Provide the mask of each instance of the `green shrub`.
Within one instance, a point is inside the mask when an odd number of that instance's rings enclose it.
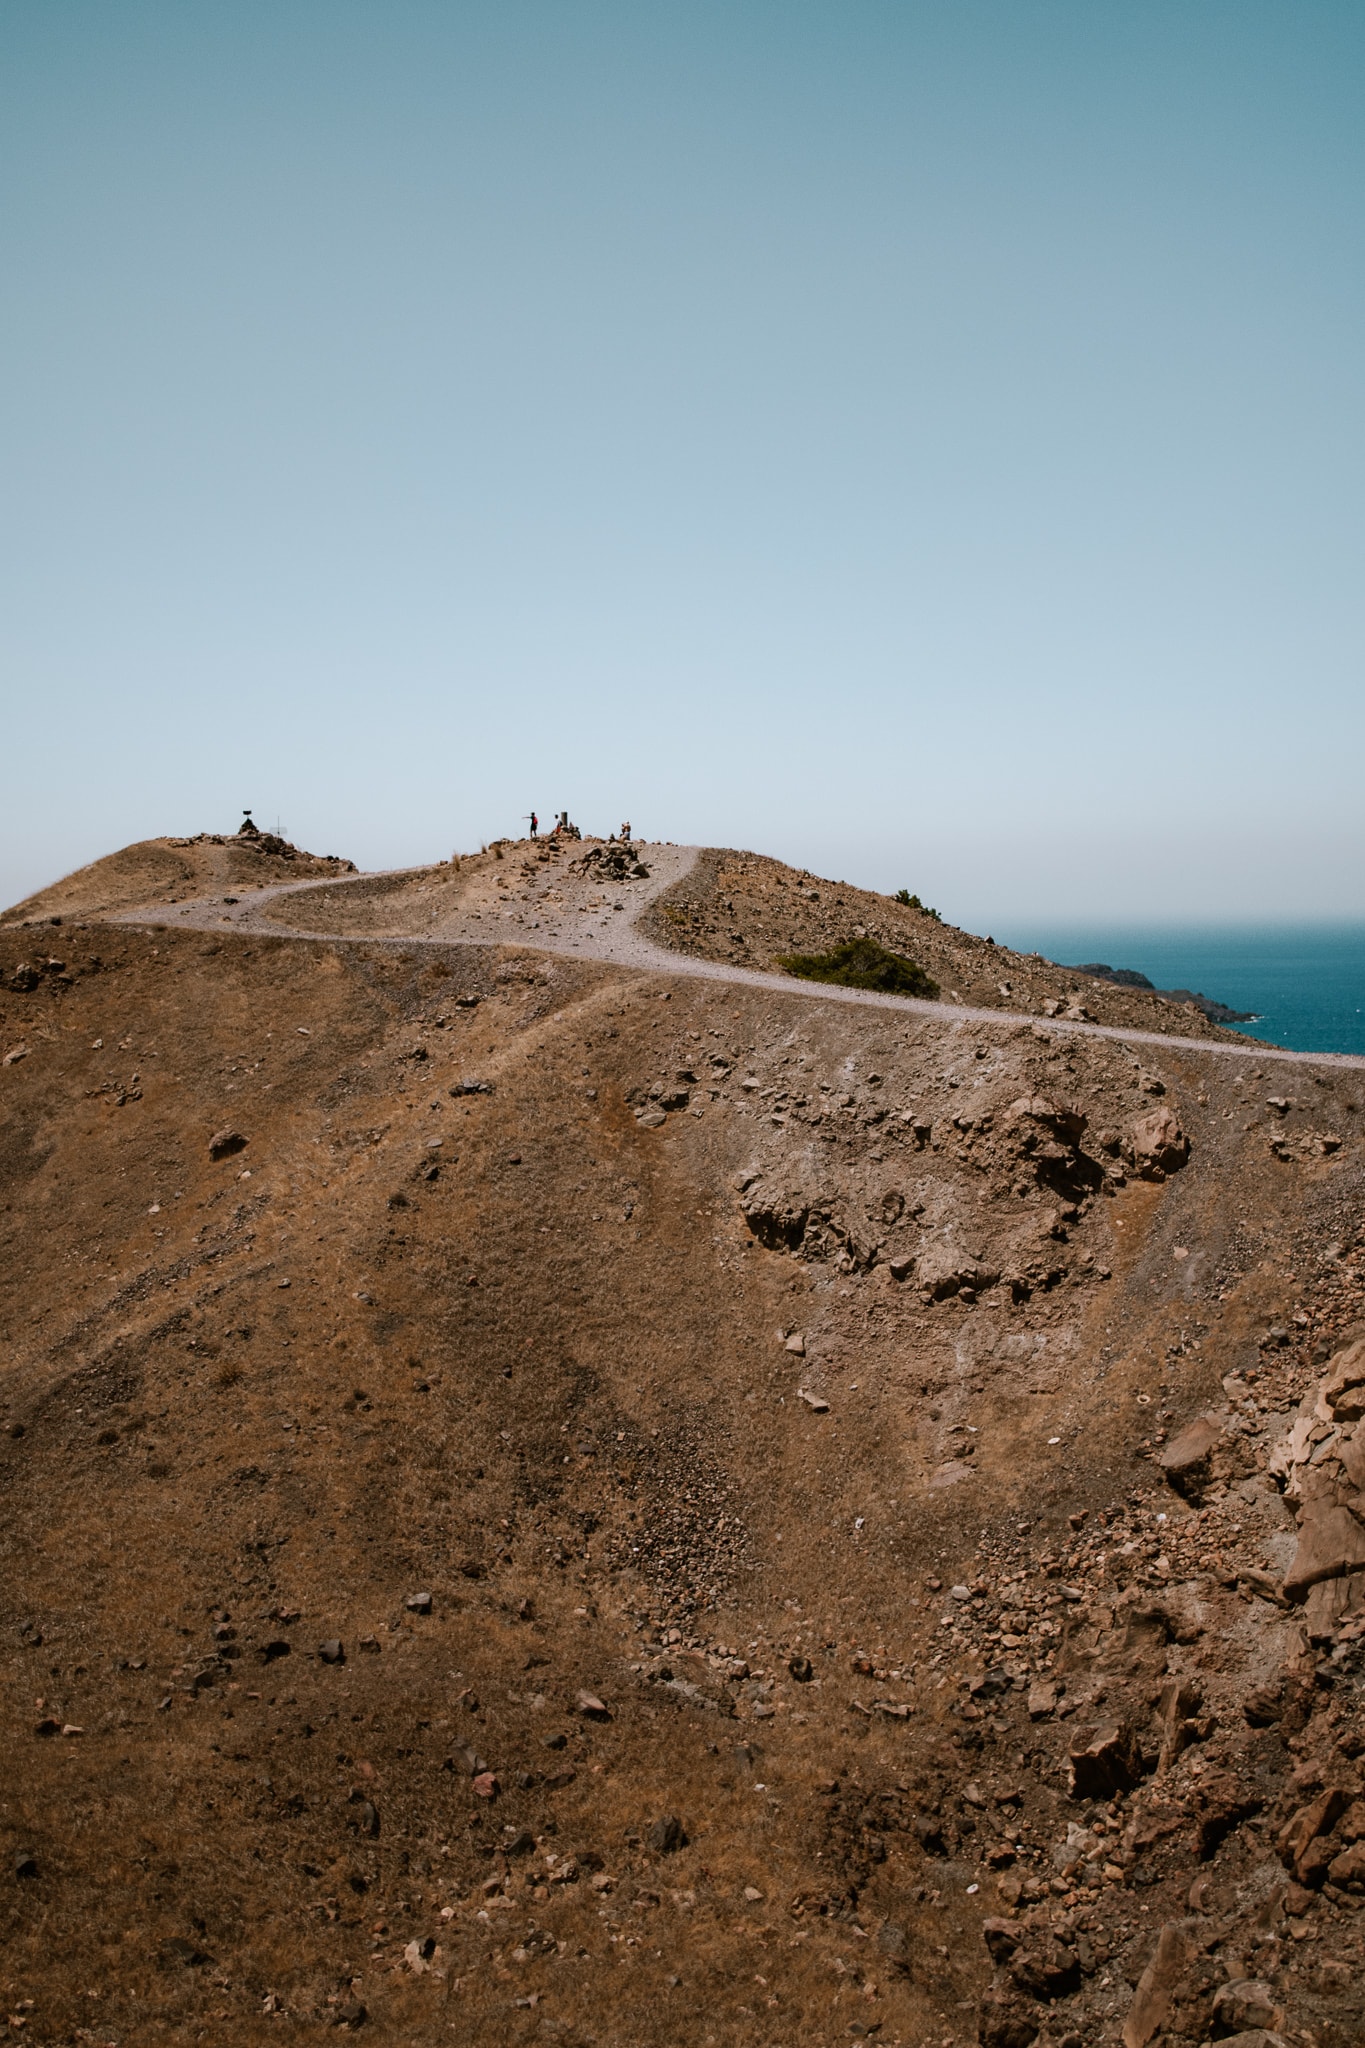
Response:
[[[938,922],[942,922],[940,912],[924,904],[917,895],[904,888],[895,891],[894,900],[901,905],[918,910]]]
[[[799,977],[851,987],[930,998],[939,996],[939,985],[912,960],[888,950],[871,938],[853,939],[823,954],[779,956],[778,964],[788,972]]]

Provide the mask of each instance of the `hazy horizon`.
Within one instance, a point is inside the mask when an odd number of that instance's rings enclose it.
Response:
[[[957,924],[1347,920],[1365,916],[1361,552],[1365,15],[1344,5],[1017,3],[645,6],[289,0],[221,7],[77,1],[0,16],[5,506],[0,654],[10,784],[0,834],[4,904],[133,839],[236,827],[242,811],[370,868],[439,858],[567,806],[584,827],[749,847],[873,888],[912,887]]]

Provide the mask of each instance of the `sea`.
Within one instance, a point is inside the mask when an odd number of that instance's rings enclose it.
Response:
[[[992,933],[999,943],[1067,965],[1099,963],[1144,973],[1158,989],[1187,989],[1254,1015],[1254,1020],[1227,1028],[1291,1050],[1365,1054],[1365,922],[1247,926],[1209,925],[1012,924]]]

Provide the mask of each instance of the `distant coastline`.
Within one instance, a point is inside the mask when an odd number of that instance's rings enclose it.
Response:
[[[1288,925],[1145,925],[1094,922],[1046,923],[1009,922],[992,927],[998,939],[1023,951],[1038,952],[1057,963],[1089,963],[1071,970],[1122,986],[1148,985],[1179,1001],[1195,1001],[1212,1021],[1286,1049],[1365,1054],[1365,921]]]
[[[1113,985],[1149,990],[1174,1002],[1193,1004],[1213,1023],[1227,1025],[1258,1021],[1258,1012],[1233,1009],[1224,1003],[1189,989],[1158,989],[1145,974],[1130,968],[1114,968],[1101,962],[1070,966],[1069,970]]]

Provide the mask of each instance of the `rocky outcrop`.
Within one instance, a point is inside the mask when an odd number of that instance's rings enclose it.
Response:
[[[1287,1599],[1305,1602],[1308,1633],[1313,1642],[1329,1642],[1344,1632],[1365,1633],[1365,1340],[1358,1340],[1336,1355],[1320,1385],[1305,1396],[1290,1432],[1269,1461],[1268,1468],[1295,1509],[1298,1527],[1296,1549],[1282,1586]]]
[[[1176,1171],[1187,1162],[1190,1152],[1190,1142],[1169,1105],[1160,1104],[1136,1120],[1131,1129],[1126,1154],[1139,1176],[1146,1179],[1159,1180]]]

